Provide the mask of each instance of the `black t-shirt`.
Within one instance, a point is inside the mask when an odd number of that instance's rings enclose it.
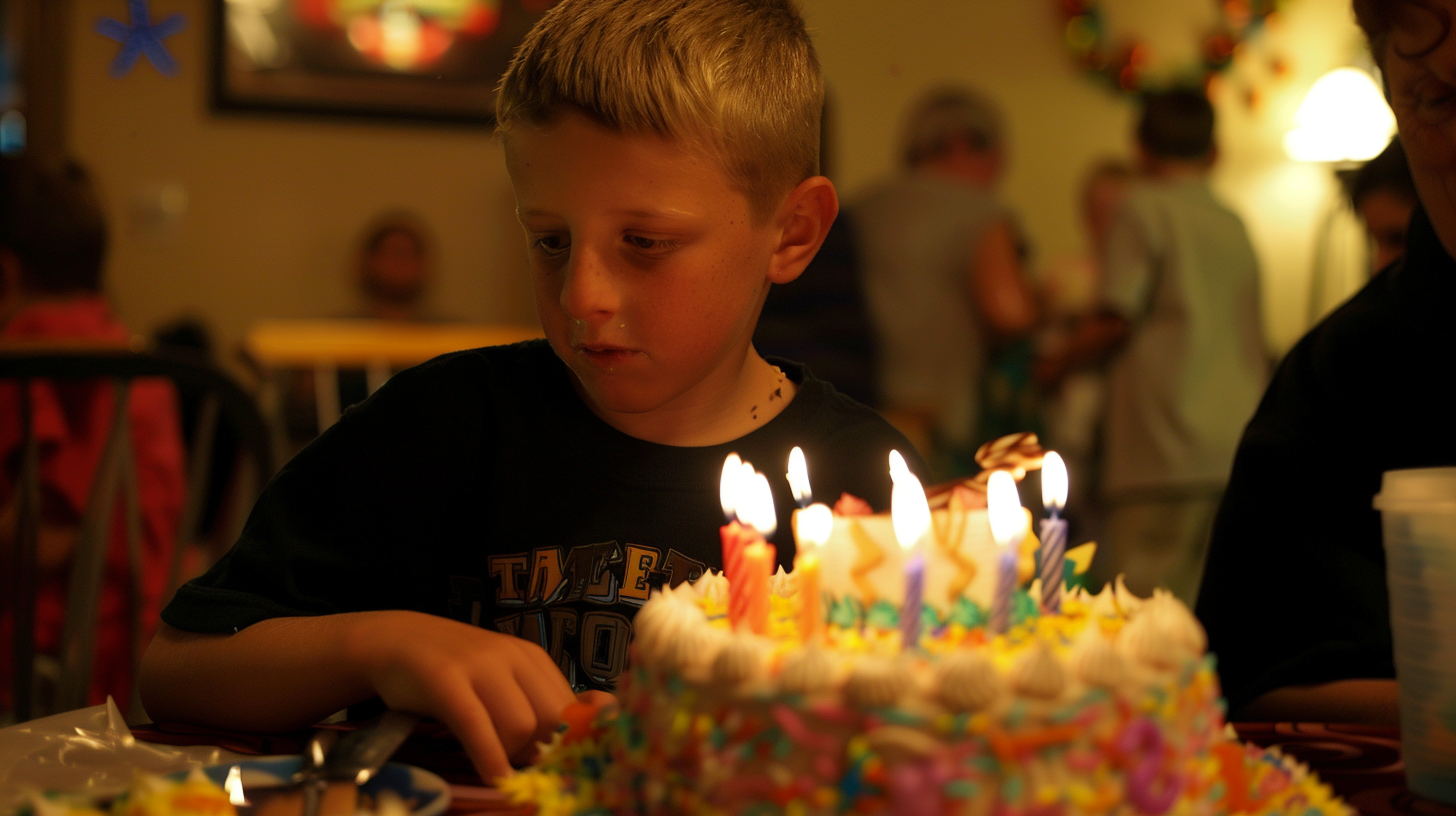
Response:
[[[1385,270],[1301,340],[1282,363],[1243,436],[1215,528],[1196,612],[1206,627],[1231,711],[1276,688],[1346,679],[1394,677],[1384,554],[1379,515],[1371,506],[1385,470],[1456,464],[1456,432],[1449,384],[1456,355],[1456,264],[1443,250],[1425,213],[1418,210],[1409,228],[1406,257]]]
[[[925,467],[906,440],[874,412],[838,393],[797,364],[774,360],[800,388],[778,417],[731,444],[679,448],[642,441],[615,430],[591,412],[573,389],[567,369],[544,341],[454,353],[400,373],[301,452],[265,489],[236,545],[207,573],[182,587],[162,616],[171,626],[198,633],[230,633],[266,618],[405,608],[448,617],[537,641],[555,658],[573,687],[609,689],[625,664],[633,616],[655,583],[679,584],[721,564],[719,478],[726,455],[735,451],[770,478],[778,515],[778,560],[789,567],[794,553],[789,519],[794,506],[784,475],[792,446],[805,450],[816,497],[831,502],[848,491],[883,509],[889,502],[888,452],[897,447],[921,475]]]

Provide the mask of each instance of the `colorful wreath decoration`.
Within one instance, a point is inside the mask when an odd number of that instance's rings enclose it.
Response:
[[[1283,0],[1216,0],[1220,22],[1202,37],[1201,60],[1171,72],[1159,72],[1155,79],[1148,71],[1150,48],[1138,39],[1110,44],[1099,0],[1056,0],[1062,13],[1064,40],[1075,60],[1086,72],[1115,91],[1134,94],[1175,86],[1204,86],[1210,78],[1229,67],[1239,46],[1260,30],[1283,4]]]

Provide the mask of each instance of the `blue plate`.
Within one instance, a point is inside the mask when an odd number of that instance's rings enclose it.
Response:
[[[386,790],[393,791],[406,801],[415,800],[413,816],[438,816],[446,810],[450,802],[449,786],[439,777],[418,767],[388,762],[374,778],[360,788],[362,792],[375,796]],[[245,796],[250,788],[274,787],[287,782],[303,763],[302,756],[283,756],[245,760],[203,768],[202,772],[213,782],[223,786],[231,768],[238,767]],[[181,780],[187,776],[187,771],[169,775],[171,779]]]

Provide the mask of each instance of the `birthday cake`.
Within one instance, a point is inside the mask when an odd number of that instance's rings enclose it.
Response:
[[[1186,606],[1166,592],[1135,598],[1119,581],[1094,595],[1064,581],[1084,566],[1076,557],[1054,563],[1034,536],[997,535],[972,487],[932,496],[920,527],[900,523],[918,514],[901,506],[898,476],[894,518],[854,512],[853,502],[840,502],[829,530],[809,531],[796,519],[801,549],[793,573],[733,575],[752,563],[724,532],[726,572],[655,593],[637,615],[631,667],[618,686],[618,708],[573,707],[536,765],[502,782],[514,802],[534,805],[539,815],[652,814],[1075,816],[1082,814],[1344,814],[1352,812],[1296,761],[1236,742],[1225,724],[1217,681],[1202,628]],[[761,587],[762,598],[743,600],[745,586]]]

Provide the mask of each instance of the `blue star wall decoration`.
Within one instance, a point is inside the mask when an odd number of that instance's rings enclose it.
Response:
[[[127,0],[130,23],[124,23],[112,18],[101,18],[94,27],[98,33],[122,44],[120,51],[109,67],[109,74],[116,79],[126,75],[143,53],[160,74],[170,77],[176,76],[180,71],[178,64],[166,48],[163,39],[185,29],[186,19],[183,14],[175,13],[156,23],[152,23],[147,0]]]

